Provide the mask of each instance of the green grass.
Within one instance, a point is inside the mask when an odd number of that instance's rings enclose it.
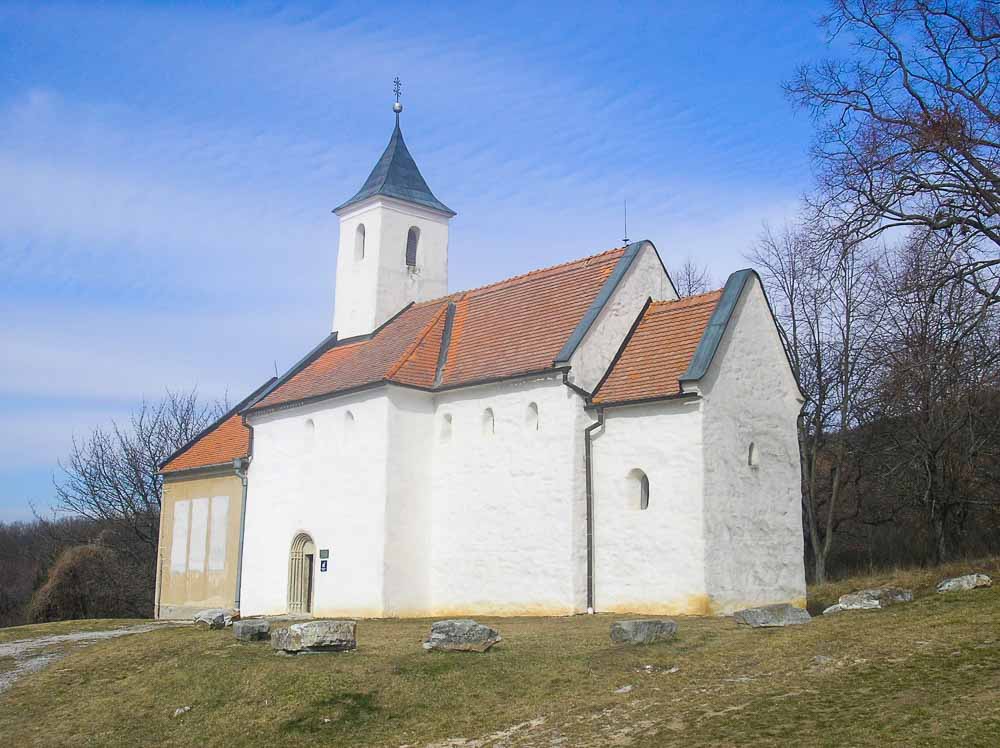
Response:
[[[115,745],[421,746],[451,738],[495,737],[484,744],[548,746],[665,745],[930,745],[995,746],[1000,732],[1000,588],[936,596],[929,585],[942,575],[930,570],[915,602],[879,611],[847,612],[788,629],[752,630],[737,627],[731,619],[679,618],[680,634],[675,642],[632,648],[611,646],[607,630],[616,616],[480,619],[500,629],[505,639],[488,653],[424,653],[419,646],[430,621],[359,621],[357,652],[286,657],[273,654],[267,644],[236,643],[231,633],[172,628],[97,643],[75,651],[45,671],[23,679],[0,698],[0,734],[9,745],[100,746]],[[836,592],[870,584],[867,579],[843,581],[817,590],[816,603],[824,602]],[[881,581],[921,581],[911,571]],[[183,705],[193,709],[175,719],[172,712]],[[625,684],[633,687],[629,693],[614,693]]]

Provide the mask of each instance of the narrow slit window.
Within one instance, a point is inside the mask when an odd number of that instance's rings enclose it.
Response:
[[[539,431],[539,412],[538,405],[533,402],[528,405],[526,416],[526,427],[528,431]]]
[[[411,227],[408,232],[407,237],[405,257],[407,266],[414,269],[417,265],[417,254],[420,235],[420,230],[416,227]]]
[[[364,224],[359,224],[356,231],[355,242],[355,259],[360,260],[364,259],[365,253],[365,246],[366,232]]]
[[[627,487],[627,506],[634,510],[645,510],[649,508],[650,490],[650,485],[648,477],[642,469],[634,469],[628,474]]]

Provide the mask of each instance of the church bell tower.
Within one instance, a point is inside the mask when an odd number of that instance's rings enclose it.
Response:
[[[333,328],[341,339],[371,332],[411,302],[436,298],[448,294],[447,265],[449,220],[456,214],[433,195],[404,142],[400,127],[399,82],[396,78],[395,127],[386,149],[361,188],[354,196],[334,210],[340,221]]]

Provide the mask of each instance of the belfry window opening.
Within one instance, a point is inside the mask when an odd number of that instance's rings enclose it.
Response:
[[[407,236],[405,259],[407,267],[412,268],[417,268],[417,253],[420,234],[420,230],[414,226],[409,229]]]
[[[365,243],[366,233],[364,224],[359,224],[356,231],[355,240],[355,259],[360,260],[364,259],[365,253]]]

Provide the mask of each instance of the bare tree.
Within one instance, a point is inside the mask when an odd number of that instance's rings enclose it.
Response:
[[[712,284],[711,274],[707,266],[698,264],[690,257],[686,257],[682,266],[673,279],[677,291],[681,298],[707,292]]]
[[[997,82],[1000,77],[1000,19],[995,2],[980,0],[835,0],[832,12],[821,21],[831,40],[845,37],[855,50],[848,59],[830,60],[804,67],[785,88],[792,98],[812,112],[820,126],[813,154],[819,166],[819,190],[813,204],[828,225],[839,231],[841,240],[863,240],[900,227],[937,231],[949,240],[939,245],[948,251],[936,283],[961,280],[988,304],[1000,301],[1000,119]]]
[[[898,501],[916,509],[924,518],[930,543],[930,560],[937,564],[953,555],[970,510],[977,508],[999,509],[1000,501],[995,489],[1000,455],[1000,318],[994,309],[985,315],[973,285],[956,280],[941,286],[939,271],[940,236],[931,231],[914,235],[884,272],[886,298],[891,299],[879,336],[879,350],[886,363],[872,417],[886,426],[880,455],[882,480],[895,486]]]
[[[74,440],[67,463],[60,463],[62,474],[55,481],[57,509],[98,522],[105,528],[114,528],[114,546],[134,561],[153,565],[157,547],[162,479],[158,472],[160,463],[195,436],[226,409],[222,403],[205,404],[200,401],[195,391],[181,394],[169,392],[158,402],[143,401],[131,415],[127,424],[112,423],[109,428],[96,427],[88,437]]]
[[[857,440],[847,438],[849,432],[857,427],[873,377],[873,337],[881,312],[873,270],[877,261],[873,253],[833,251],[816,243],[803,226],[787,227],[777,234],[766,226],[749,259],[759,268],[774,307],[782,338],[806,399],[799,420],[799,435],[804,527],[815,580],[821,582],[827,579],[827,562],[838,529],[843,522],[857,518],[862,506],[857,495],[849,507],[845,495],[858,480]]]

